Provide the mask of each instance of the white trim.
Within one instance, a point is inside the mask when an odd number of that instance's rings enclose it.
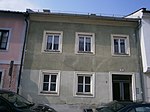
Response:
[[[95,33],[83,32],[76,32],[75,35],[75,54],[95,54]],[[87,35],[91,36],[91,52],[78,52],[79,46],[79,36],[77,35]]]
[[[0,30],[9,30],[9,34],[7,44],[6,50],[0,50],[0,52],[5,52],[9,50],[10,43],[11,33],[12,28],[0,28]]]
[[[114,56],[130,56],[130,48],[129,39],[129,35],[117,34],[111,34],[111,54]],[[125,48],[126,46],[125,50],[126,54],[115,54],[114,51],[114,37],[120,38],[124,37],[122,38],[126,38],[125,41],[126,39],[125,44]]]
[[[40,70],[39,75],[39,89],[38,94],[41,95],[48,95],[55,96],[59,96],[60,92],[59,94],[60,88],[60,71],[58,70]],[[43,73],[50,73],[48,74],[52,73],[56,73],[57,74],[56,85],[56,93],[55,94],[51,93],[41,93],[43,84]]]
[[[43,39],[41,52],[44,53],[62,53],[62,43],[63,35],[63,31],[49,31],[45,30],[43,34]],[[47,41],[46,37],[47,33],[51,33],[49,34],[53,33],[56,34],[54,33],[59,34],[60,34],[59,38],[60,36],[59,41],[59,47],[57,52],[53,51],[45,51],[46,47],[46,43]]]
[[[95,97],[95,73],[93,72],[85,72],[81,71],[83,72],[77,71],[75,72],[74,73],[74,81],[73,92],[73,96],[76,97]],[[75,94],[77,93],[77,81],[78,83],[77,76],[78,74],[82,75],[83,73],[83,76],[91,76],[91,95],[86,94],[88,95],[85,94],[79,95]]]
[[[135,101],[136,101],[136,91],[135,78],[135,74],[131,72],[110,72],[109,75],[109,98],[111,102],[113,99],[113,95],[112,82],[112,76],[113,74],[118,75],[131,75],[132,77],[132,100]]]
[[[4,87],[3,86],[4,74],[4,70],[0,69],[0,72],[2,72],[1,83],[0,84],[0,88]]]

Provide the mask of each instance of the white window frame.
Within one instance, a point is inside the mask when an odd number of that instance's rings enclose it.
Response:
[[[95,54],[95,34],[93,33],[80,32],[76,32],[75,37],[76,35],[75,42],[75,53],[78,54],[86,54],[84,53],[89,54]],[[79,35],[87,36],[91,37],[91,51],[87,52],[89,51],[81,51],[80,53],[79,48]]]
[[[4,74],[4,70],[1,70],[0,68],[0,72],[2,73],[1,80],[0,87],[2,90],[3,84]]]
[[[0,28],[0,30],[9,30],[9,34],[7,44],[6,49],[0,49],[0,51],[8,51],[10,42],[11,32],[11,28]]]
[[[59,92],[60,82],[60,71],[56,70],[40,70],[40,74],[39,77],[40,75],[39,89],[39,95],[48,95],[59,96]],[[57,75],[56,82],[56,91],[43,91],[43,84],[44,74],[47,75],[49,74],[50,75],[56,74]]]
[[[129,39],[129,35],[125,35],[115,34],[111,34],[111,51],[113,56],[130,56],[130,50]],[[120,53],[120,45],[119,48],[119,53],[115,53],[114,50],[114,46],[115,48],[114,43],[114,39],[125,39],[125,53]]]
[[[75,72],[75,74],[74,78],[75,76],[74,80],[75,78],[74,83],[74,85],[73,92],[74,90],[73,94],[74,92],[73,96],[76,97],[95,97],[95,73],[91,72]],[[90,88],[91,86],[90,91],[91,89],[90,93],[88,92],[86,93],[82,92],[84,93],[79,93],[78,90],[78,76],[90,76],[91,78],[91,84]]]
[[[63,32],[61,31],[49,31],[45,30],[43,36],[42,48],[42,52],[45,53],[62,53],[62,44]],[[58,34],[59,34],[59,45],[58,50],[48,50],[46,49],[47,45],[47,35],[50,34],[55,34],[53,35]]]

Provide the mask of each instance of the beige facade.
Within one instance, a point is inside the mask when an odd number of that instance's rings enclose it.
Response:
[[[68,109],[71,109],[71,112],[82,112],[85,107],[97,106],[110,101],[119,99],[124,100],[142,100],[141,91],[140,75],[138,59],[138,38],[136,34],[138,20],[134,19],[127,19],[111,17],[105,17],[89,15],[58,14],[50,13],[41,13],[31,12],[30,15],[30,27],[28,33],[28,37],[26,47],[26,51],[24,67],[21,84],[21,94],[27,98],[35,102],[47,103],[51,105],[59,111],[62,112]],[[120,92],[119,88],[124,89]],[[64,108],[60,107],[64,106]]]

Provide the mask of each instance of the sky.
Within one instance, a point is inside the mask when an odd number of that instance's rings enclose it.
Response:
[[[129,14],[141,8],[148,8],[146,9],[150,10],[150,0],[0,0],[0,10],[6,10],[17,11],[21,11],[25,12],[27,8],[28,9],[31,9],[37,11],[45,9],[47,9],[51,10],[51,12],[77,13],[89,14],[87,13],[95,14],[112,15],[124,16]]]

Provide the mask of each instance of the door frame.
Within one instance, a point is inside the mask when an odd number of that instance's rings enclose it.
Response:
[[[131,87],[132,93],[131,95],[132,99],[130,100],[136,101],[136,90],[135,81],[136,83],[135,78],[135,74],[131,72],[110,72],[109,75],[109,100],[112,101],[113,101],[113,94],[112,81],[112,75],[131,75],[131,81],[132,81],[131,85],[132,89]]]

